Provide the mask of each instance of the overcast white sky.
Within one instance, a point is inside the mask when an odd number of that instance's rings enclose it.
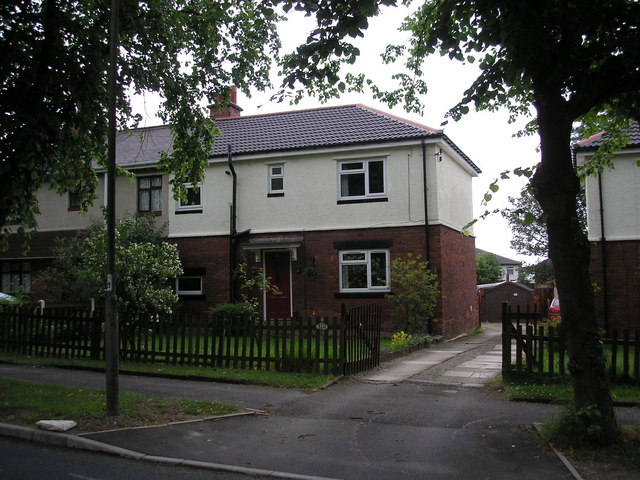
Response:
[[[536,164],[539,160],[538,137],[514,138],[513,134],[525,123],[524,119],[519,124],[508,125],[506,112],[471,112],[458,122],[450,121],[444,128],[445,134],[464,151],[483,172],[473,183],[474,212],[476,216],[485,211],[481,201],[490,184],[502,171]],[[347,94],[324,105],[339,105],[360,103],[440,129],[446,112],[459,101],[464,91],[477,76],[478,71],[476,65],[464,65],[446,58],[435,56],[429,59],[424,70],[429,92],[423,100],[426,106],[424,116],[406,113],[401,107],[391,109],[366,94]],[[390,76],[399,70],[398,66],[383,66],[379,56],[388,43],[402,43],[404,37],[396,31],[408,10],[401,8],[384,8],[382,15],[372,20],[364,39],[359,44],[362,54],[354,69],[374,78],[381,86],[387,85],[391,88]],[[507,224],[498,213],[487,219],[478,221],[474,227],[477,247],[530,264],[537,259],[518,255],[510,246],[511,233]],[[297,105],[280,104],[268,101],[275,90],[266,92],[251,92],[251,99],[242,92],[238,92],[238,103],[243,109],[242,115],[249,115],[317,107],[322,106],[315,98],[309,98]],[[312,25],[300,17],[281,25],[283,52],[289,51],[304,41]],[[492,210],[508,204],[507,197],[519,195],[520,190],[524,184],[524,180],[514,179],[500,182],[500,189],[494,196],[488,207]],[[140,104],[147,116],[147,125],[155,125],[159,122],[153,118],[154,100],[148,97],[145,104]],[[277,87],[280,82],[274,77],[273,84]]]

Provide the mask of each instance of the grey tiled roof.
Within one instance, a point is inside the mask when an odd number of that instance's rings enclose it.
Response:
[[[576,143],[574,147],[577,150],[586,150],[595,149],[603,144],[606,139],[606,132],[601,132],[586,139]],[[635,122],[630,125],[628,135],[629,133],[630,140],[626,147],[627,148],[636,147],[640,146],[640,125]]]
[[[434,138],[440,138],[459,154],[479,174],[480,170],[443,132],[361,105],[348,105],[344,106],[321,108],[288,112],[219,119],[215,121],[222,135],[216,139],[212,157],[226,156],[229,144],[234,154],[251,154],[311,149],[318,148]],[[172,140],[167,125],[122,132],[118,136],[117,151],[118,163],[122,165],[137,165],[157,162],[161,151],[171,152]]]
[[[520,265],[523,263],[522,262],[505,257],[497,254],[493,254],[497,258],[499,263],[503,266],[508,265]],[[484,253],[492,253],[479,248],[476,248],[476,256],[477,256]]]

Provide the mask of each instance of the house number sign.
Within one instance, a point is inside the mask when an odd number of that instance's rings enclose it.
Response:
[[[325,323],[321,322],[316,324],[316,329],[321,330],[326,330],[328,329],[328,325]]]

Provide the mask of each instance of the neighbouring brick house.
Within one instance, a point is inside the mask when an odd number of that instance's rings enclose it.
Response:
[[[640,129],[637,122],[630,127],[630,142],[612,157],[613,169],[605,168],[602,173],[596,176],[587,177],[585,181],[587,212],[588,238],[592,243],[592,259],[590,268],[593,281],[599,286],[595,293],[596,303],[596,312],[603,328],[610,331],[614,329],[640,329],[640,145]],[[604,142],[602,133],[575,144],[574,149],[578,165],[584,165],[594,154],[597,149]]]
[[[500,281],[506,281],[515,282],[519,280],[520,270],[522,267],[522,262],[499,255],[477,248],[476,249],[476,256],[480,255],[484,253],[490,253],[496,257],[500,265],[501,269],[501,276]]]
[[[168,179],[155,168],[161,152],[171,150],[172,140],[167,126],[145,128],[118,135],[117,163],[136,175],[135,181],[117,177],[116,215],[155,214],[159,222],[168,222],[168,237],[178,245],[185,274],[175,282],[183,310],[202,311],[233,298],[232,270],[241,262],[264,268],[280,289],[280,295],[268,295],[263,299],[265,316],[317,315],[337,316],[343,303],[350,306],[374,301],[384,303],[385,328],[392,329],[396,313],[384,294],[389,291],[389,266],[392,259],[411,253],[427,258],[439,278],[442,299],[437,311],[439,333],[451,338],[478,325],[474,238],[460,232],[472,218],[472,179],[481,171],[444,133],[362,105],[352,105],[240,117],[240,108],[234,103],[226,110],[212,113],[222,134],[216,141],[204,182],[197,193],[192,187],[187,202],[176,202],[171,194]],[[98,200],[87,215],[79,215],[71,201],[44,188],[39,194],[40,207],[39,230],[33,234],[31,253],[24,257],[18,241],[12,238],[9,251],[0,254],[4,279],[27,279],[50,260],[52,237],[85,228],[90,218],[99,216],[104,196],[104,172],[99,172]]]

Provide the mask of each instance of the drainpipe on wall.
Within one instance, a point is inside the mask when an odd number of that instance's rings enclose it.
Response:
[[[608,290],[608,286],[607,273],[608,265],[606,253],[606,242],[604,220],[604,204],[602,182],[602,178],[601,173],[598,173],[599,205],[599,209],[601,229],[601,247],[603,279],[603,283],[602,287],[603,291],[604,302],[603,306],[604,322],[605,331],[609,334],[609,313]]]
[[[230,207],[230,249],[229,282],[230,302],[234,302],[236,298],[234,275],[237,261],[236,247],[237,229],[237,208],[236,204],[237,198],[237,175],[232,162],[232,149],[231,145],[228,145],[228,164],[231,176],[232,176],[232,199]]]
[[[430,268],[432,268],[430,260],[430,242],[429,237],[428,214],[428,202],[427,179],[427,164],[426,145],[424,139],[421,142],[423,161],[423,179],[424,201],[425,223],[425,259],[428,263]]]

